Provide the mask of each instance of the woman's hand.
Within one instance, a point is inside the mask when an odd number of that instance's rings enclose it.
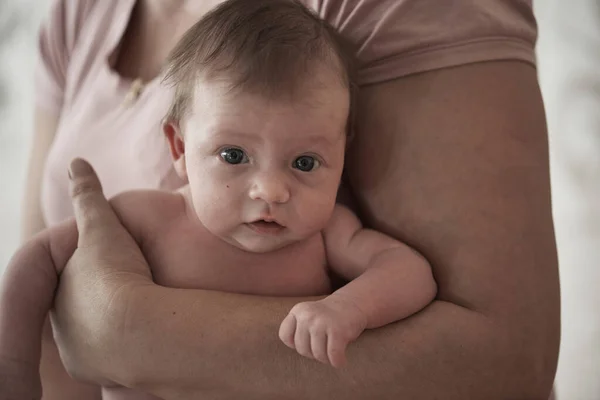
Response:
[[[111,385],[113,372],[118,372],[119,367],[106,356],[106,347],[114,340],[123,339],[114,333],[125,334],[125,318],[127,314],[128,297],[135,288],[152,283],[150,270],[136,242],[122,224],[103,194],[99,179],[90,165],[81,159],[75,159],[71,164],[69,175],[71,179],[71,193],[79,235],[77,248],[61,276],[54,309],[51,315],[56,341],[63,361],[68,372],[75,378],[104,385]]]

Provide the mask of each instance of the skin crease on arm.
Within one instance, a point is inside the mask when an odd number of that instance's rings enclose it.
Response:
[[[345,206],[337,205],[327,227],[324,232],[329,268],[349,283],[327,298],[336,298],[351,302],[362,311],[367,320],[366,329],[374,329],[405,318],[422,309],[435,298],[436,288],[430,266],[425,259],[404,244],[391,237],[374,230],[365,229],[356,214]]]
[[[40,109],[36,109],[34,119],[34,134],[27,172],[26,188],[23,205],[21,228],[21,238],[24,242],[45,228],[40,204],[42,175],[48,152],[53,141],[59,118],[58,116]],[[52,330],[48,319],[44,328],[42,346],[42,356],[40,368],[44,393],[43,400],[74,400],[83,398],[92,400],[101,398],[99,388],[92,385],[83,384],[75,381],[67,373],[61,362],[57,348],[53,338]]]
[[[115,324],[97,334],[101,350],[89,349],[99,371],[113,381],[152,393],[164,399],[416,399],[518,399],[548,399],[558,358],[560,313],[557,262],[551,211],[547,137],[543,107],[534,68],[526,63],[508,61],[481,63],[419,74],[363,88],[359,102],[359,126],[347,161],[350,183],[361,207],[366,225],[395,237],[415,248],[430,261],[438,287],[437,299],[424,310],[404,320],[362,334],[348,349],[348,364],[340,371],[301,357],[281,343],[277,336],[279,324],[294,304],[307,299],[269,298],[196,290],[176,290],[145,283],[129,286],[126,295],[95,300]]]

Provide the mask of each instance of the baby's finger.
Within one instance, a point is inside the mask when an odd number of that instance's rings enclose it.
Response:
[[[296,324],[297,324],[295,316],[292,314],[288,314],[284,319],[280,326],[279,332],[279,336],[280,340],[290,348],[295,349],[294,338],[295,333],[296,329]]]
[[[70,183],[70,190],[75,217],[79,233],[79,241],[78,246],[83,247],[90,243],[94,243],[99,239],[105,239],[106,233],[103,228],[121,224],[120,223],[112,208],[103,194],[101,184],[94,170],[89,163],[81,159],[77,158],[72,161],[69,169]],[[94,237],[99,235],[100,238]]]
[[[327,352],[329,361],[334,368],[339,368],[345,365],[346,361],[345,351],[348,344],[336,338],[331,335],[327,335]]]
[[[294,340],[296,350],[299,354],[311,359],[314,359],[313,355],[311,351],[310,336],[308,330],[305,326],[298,324],[295,331]]]
[[[315,359],[325,364],[330,364],[328,357],[327,350],[327,336],[323,330],[315,330],[310,333],[311,347],[312,353]]]

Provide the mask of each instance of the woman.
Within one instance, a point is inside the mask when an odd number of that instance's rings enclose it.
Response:
[[[558,275],[550,205],[546,129],[534,64],[535,25],[529,0],[440,2],[433,0],[304,0],[355,44],[361,65],[357,131],[347,162],[349,183],[366,223],[411,244],[431,262],[439,289],[437,301],[414,317],[365,334],[349,349],[349,366],[340,373],[303,360],[279,344],[276,333],[280,320],[299,299],[275,299],[196,290],[184,291],[152,285],[140,252],[106,206],[91,173],[81,163],[72,171],[81,245],[61,279],[54,322],[63,358],[72,375],[94,383],[118,383],[165,398],[300,399],[427,398],[548,398],[556,365],[559,334]],[[136,187],[174,188],[180,185],[171,170],[168,154],[158,129],[169,95],[156,81],[163,59],[186,29],[220,1],[148,0],[54,0],[51,15],[41,31],[35,140],[30,170],[24,232],[29,234],[72,215],[66,171],[68,160],[79,155],[91,161],[101,177],[106,197]],[[68,381],[48,334],[43,365],[45,399],[100,398],[96,387]]]

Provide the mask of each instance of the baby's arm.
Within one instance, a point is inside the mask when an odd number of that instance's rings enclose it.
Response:
[[[4,379],[0,381],[1,391],[8,393],[15,399],[24,396],[39,398],[41,394],[38,369],[41,355],[41,343],[42,331],[46,316],[52,305],[59,274],[76,248],[78,235],[75,220],[69,220],[53,228],[40,232],[19,249],[11,259],[5,270],[0,283],[0,373]],[[11,377],[10,382],[6,376]]]
[[[437,288],[428,262],[416,252],[401,242],[377,231],[364,228],[354,213],[344,206],[337,205],[330,222],[324,232],[325,247],[330,268],[350,282],[323,300],[297,304],[281,325],[280,337],[289,346],[296,349],[300,354],[340,367],[345,361],[345,348],[348,343],[356,339],[364,329],[373,329],[407,317],[422,309],[434,299]]]
[[[329,267],[350,282],[329,296],[354,302],[367,316],[367,329],[373,329],[405,318],[422,309],[434,299],[437,289],[429,263],[419,254],[405,244],[391,237],[377,231],[364,228],[355,214],[344,206],[338,205],[331,221],[324,234]]]

